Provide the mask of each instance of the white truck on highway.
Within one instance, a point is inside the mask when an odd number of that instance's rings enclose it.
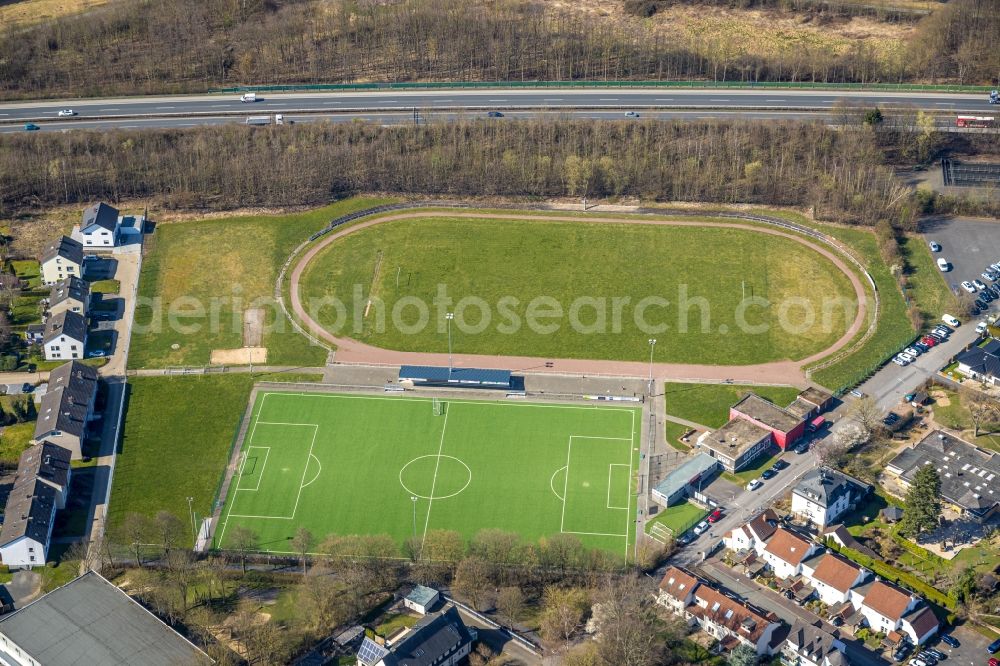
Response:
[[[245,121],[245,125],[258,126],[269,125],[271,124],[280,125],[284,124],[283,114],[273,114],[275,115],[248,116]]]
[[[253,103],[257,101],[256,93],[244,93],[239,100],[243,103]]]

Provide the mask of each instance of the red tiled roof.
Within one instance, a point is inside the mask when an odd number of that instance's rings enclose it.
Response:
[[[826,584],[843,593],[847,592],[857,579],[861,570],[858,566],[839,556],[827,552],[821,559],[814,572],[812,578]]]
[[[876,581],[867,591],[863,604],[867,607],[892,620],[900,620],[911,600],[911,596],[898,587],[881,581]]]
[[[701,617],[728,628],[735,633],[755,643],[759,640],[769,624],[773,621],[771,617],[765,616],[722,594],[718,591],[706,585],[700,585],[695,593],[696,605],[691,605],[686,609],[697,617]]]
[[[771,553],[789,564],[797,565],[806,557],[811,545],[809,541],[783,528],[778,528],[767,544],[765,551]]]
[[[693,576],[675,567],[670,567],[666,571],[658,587],[663,591],[678,599],[682,599],[698,585],[698,580]]]
[[[923,636],[940,625],[931,608],[926,605],[904,619],[909,622],[918,638]]]
[[[771,509],[768,509],[753,517],[746,525],[754,536],[758,539],[765,541],[776,531],[779,520],[779,516]]]

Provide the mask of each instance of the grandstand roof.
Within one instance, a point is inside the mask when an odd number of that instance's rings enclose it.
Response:
[[[408,380],[418,383],[477,386],[486,386],[502,388],[508,388],[511,384],[511,371],[495,369],[454,368],[435,366],[415,366],[405,365],[400,368],[399,380]]]

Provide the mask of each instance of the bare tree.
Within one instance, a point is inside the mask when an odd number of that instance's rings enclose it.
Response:
[[[231,547],[238,555],[241,562],[243,575],[246,575],[247,565],[247,557],[258,549],[258,535],[252,530],[244,526],[236,526],[229,534]]]
[[[562,588],[551,586],[544,591],[540,633],[547,641],[555,643],[568,641],[580,627],[589,602],[586,590],[579,588]]]
[[[185,527],[182,521],[174,514],[168,511],[162,510],[156,513],[153,523],[156,533],[169,563],[169,556],[171,551],[183,538],[185,534]]]
[[[979,437],[981,429],[984,424],[992,423],[1000,417],[1000,404],[995,400],[976,390],[963,387],[960,391],[960,398],[969,410],[974,429],[974,436]]]
[[[477,557],[467,557],[461,561],[456,569],[452,586],[455,593],[466,600],[477,610],[484,610],[485,604],[494,587],[492,576],[492,566]]]
[[[311,628],[321,632],[325,632],[336,626],[346,619],[345,607],[338,594],[338,585],[332,571],[325,567],[319,566],[313,566],[304,576],[300,586],[298,597],[303,618]]]
[[[500,589],[497,596],[496,605],[498,611],[506,620],[509,625],[513,625],[517,621],[524,609],[525,603],[525,597],[521,588],[517,586],[508,586]]]
[[[882,411],[871,396],[866,396],[856,400],[848,408],[848,417],[859,425],[869,433],[874,433],[881,427]]]
[[[600,592],[597,599],[601,612],[597,635],[599,653],[605,663],[626,666],[650,666],[660,663],[664,645],[656,631],[657,619],[648,596],[635,575],[610,580]]]
[[[153,531],[151,522],[147,515],[132,512],[127,514],[116,531],[117,539],[122,545],[126,545],[131,549],[137,566],[142,567],[142,545],[148,542]]]
[[[302,570],[304,575],[306,571],[306,558],[315,542],[313,534],[307,529],[303,527],[299,527],[291,540],[291,544],[296,553],[300,555]]]

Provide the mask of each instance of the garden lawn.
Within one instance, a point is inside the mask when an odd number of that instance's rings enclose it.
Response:
[[[628,360],[648,359],[650,334],[657,334],[656,361],[735,365],[802,358],[826,348],[841,336],[856,312],[834,307],[829,327],[823,326],[822,301],[840,296],[854,298],[848,279],[833,264],[795,241],[748,230],[705,227],[681,227],[503,219],[449,218],[444,211],[440,217],[389,221],[341,239],[324,249],[307,267],[300,288],[304,306],[330,297],[346,305],[345,314],[330,305],[312,314],[327,330],[385,348],[412,351],[448,352],[445,311],[454,310],[453,347],[455,353]],[[817,319],[798,333],[779,326],[779,312],[788,299],[803,299]],[[738,306],[744,294],[770,300],[771,307],[752,306],[746,310],[747,323],[768,328],[751,334],[738,326]],[[636,325],[637,305],[648,296],[667,300],[669,304],[649,306],[643,313],[648,324],[669,326],[665,331]],[[363,308],[371,296],[386,307],[375,307],[358,329],[350,313]],[[528,325],[528,304],[534,302],[550,314]],[[794,304],[786,313],[790,325],[803,324],[804,308]],[[437,305],[442,289],[453,303]],[[422,322],[417,301],[427,307],[427,320]]]
[[[753,392],[783,408],[792,403],[799,393],[801,389],[785,386],[767,386],[720,384],[702,384],[667,382],[664,388],[665,405],[667,414],[701,424],[711,429],[719,428],[729,420],[729,408],[740,400],[749,392]]]
[[[26,280],[30,289],[37,289],[41,287],[40,266],[38,260],[12,260],[10,263],[15,275],[22,280]]]
[[[290,326],[272,297],[280,268],[291,252],[311,234],[325,226],[332,219],[350,211],[386,203],[384,199],[352,198],[309,212],[277,216],[236,217],[159,225],[151,238],[142,271],[135,327],[132,337],[129,363],[134,368],[209,364],[211,350],[243,347],[243,313],[247,307],[262,307],[265,311],[264,345],[268,348],[269,365],[323,365],[327,350],[313,346]],[[168,313],[174,311],[174,325]]]
[[[685,452],[689,451],[691,447],[680,441],[680,437],[690,429],[687,426],[669,421],[665,421],[665,436],[668,445],[680,451]]]
[[[955,299],[944,279],[927,244],[921,236],[909,235],[902,239],[900,246],[909,268],[907,275],[909,286],[908,293],[919,309],[925,321],[937,321],[943,312],[954,312]]]
[[[99,280],[90,283],[90,289],[91,293],[114,294],[118,294],[120,290],[120,281],[113,279],[108,279],[104,280]]]
[[[968,407],[963,403],[959,394],[955,391],[938,386],[935,391],[943,391],[946,395],[949,405],[942,405],[936,401],[933,406],[933,412],[935,421],[949,428],[963,433],[963,437],[973,442],[980,447],[1000,453],[1000,423],[989,423],[983,424],[982,431],[989,433],[983,434],[978,437],[973,436],[974,424]]]
[[[753,461],[750,467],[745,468],[735,473],[723,472],[722,476],[734,483],[743,487],[752,480],[759,477],[762,472],[773,465],[781,456],[782,452],[775,447]],[[783,483],[781,476],[781,471],[779,475],[768,481],[762,481],[766,484],[771,483]]]
[[[0,437],[0,463],[16,466],[22,453],[30,446],[30,442],[33,436],[35,425],[35,421],[31,421],[5,426]]]
[[[193,508],[200,517],[208,516],[233,440],[246,407],[253,381],[315,381],[318,376],[286,373],[267,375],[234,374],[155,377],[137,377],[130,379],[124,433],[114,475],[109,522],[112,530],[119,525],[126,514],[133,512],[154,516],[159,510],[167,510],[184,519],[188,516],[187,496],[194,497]]]
[[[645,527],[647,534],[654,523],[660,523],[670,530],[675,537],[679,536],[702,520],[710,512],[690,501],[663,509],[652,520],[648,521]]]

